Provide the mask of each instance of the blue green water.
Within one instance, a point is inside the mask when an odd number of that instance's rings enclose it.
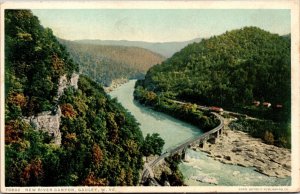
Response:
[[[178,145],[190,138],[203,133],[202,131],[195,127],[187,123],[181,121],[162,113],[153,110],[145,107],[134,101],[133,92],[134,90],[135,80],[132,80],[125,84],[124,84],[115,90],[110,93],[111,97],[116,97],[121,104],[135,117],[140,124],[140,127],[144,136],[148,133],[152,134],[153,133],[159,133],[162,138],[164,139],[165,143],[164,147],[164,151],[173,146]]]
[[[204,183],[191,179],[191,176],[203,176],[212,178],[218,182],[218,185],[235,186],[282,186],[291,184],[291,178],[281,178],[269,177],[257,172],[252,168],[248,168],[234,165],[224,164],[209,157],[204,152],[198,152],[188,149],[187,154],[189,158],[189,162],[183,162],[178,166],[184,176],[186,184],[191,186],[196,185],[212,185],[208,183]],[[127,83],[122,85],[112,92],[110,93],[111,97],[116,97],[121,104],[135,117],[140,124],[140,127],[144,136],[148,133],[159,133],[165,142],[164,151],[179,144],[196,135],[202,134],[202,131],[195,127],[186,123],[173,118],[165,114],[157,112],[145,107],[134,101],[133,95],[135,80],[132,80]]]
[[[189,177],[194,176],[204,176],[214,178],[218,183],[218,185],[231,186],[287,186],[291,184],[291,178],[282,178],[270,177],[262,174],[253,170],[255,168],[243,167],[235,165],[225,164],[215,160],[212,158],[207,156],[207,154],[202,152],[198,152],[188,149],[187,152],[189,158],[188,162],[183,162],[179,165],[179,169],[180,169],[185,178],[185,183],[189,185],[196,185],[200,186],[211,185],[210,183],[204,183],[194,180]]]

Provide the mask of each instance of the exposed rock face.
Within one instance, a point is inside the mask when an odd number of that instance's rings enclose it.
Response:
[[[61,76],[59,80],[58,87],[57,98],[59,99],[63,93],[66,88],[71,87],[75,87],[73,88],[78,89],[78,84],[79,74],[73,73],[70,80],[68,80],[66,75]]]
[[[48,133],[51,137],[53,137],[53,143],[57,145],[60,145],[61,143],[61,133],[59,129],[60,125],[61,117],[61,110],[59,106],[55,115],[54,115],[49,111],[43,112],[37,115],[38,116],[33,116],[25,118],[24,121],[30,124],[36,128],[36,129],[41,130]]]
[[[79,74],[73,73],[70,80],[70,86],[75,87],[73,88],[78,89],[78,86]]]
[[[67,76],[65,75],[64,75],[60,77],[58,85],[59,85],[58,88],[57,94],[57,98],[60,98],[62,95],[65,89],[67,88],[68,84]]]
[[[161,161],[159,162],[161,163],[159,163],[154,167],[153,168],[154,177],[158,179],[160,179],[162,172],[166,172],[168,174],[172,174],[172,170],[169,167],[167,163],[163,160]]]
[[[61,145],[61,133],[59,127],[60,127],[61,115],[61,110],[59,106],[58,106],[55,114],[51,113],[51,111],[46,111],[41,113],[36,116],[27,117],[23,119],[26,122],[30,124],[37,129],[40,130],[47,132],[52,138],[53,136],[53,143],[57,145]],[[59,84],[57,94],[57,100],[61,97],[65,89],[69,87],[73,87],[78,90],[78,84],[79,74],[77,74],[73,73],[70,80],[68,80],[66,75],[61,76],[59,80]]]
[[[167,174],[171,174],[172,172],[168,165],[167,164],[164,160],[162,160],[152,168],[153,177],[157,179],[158,180],[159,180],[163,171],[167,173]],[[144,157],[143,159],[145,163],[144,166],[148,166],[149,163],[153,161],[159,157],[158,155],[151,155],[147,157]]]
[[[280,177],[284,177],[291,176],[291,153],[289,149],[281,148],[271,145],[264,144],[260,139],[252,137],[246,133],[238,131],[231,130],[227,128],[222,136],[220,136],[218,141],[214,144],[210,144],[202,148],[197,148],[197,150],[200,150],[210,154],[210,156],[219,161],[225,163],[243,166],[246,167],[254,167],[257,171],[261,173],[269,176]]]

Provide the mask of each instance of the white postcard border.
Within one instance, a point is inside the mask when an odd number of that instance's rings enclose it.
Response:
[[[28,2],[22,1],[1,3],[1,67],[0,71],[1,91],[1,105],[0,103],[1,112],[0,116],[1,124],[1,191],[7,193],[64,193],[68,192],[75,193],[83,193],[106,192],[110,193],[137,192],[277,192],[300,191],[300,152],[300,107],[299,98],[300,94],[299,47],[299,0],[280,0],[274,1],[264,0],[228,1],[222,1],[97,1],[86,1],[82,2],[74,1],[56,1],[48,2],[34,1]],[[4,10],[7,9],[289,9],[291,12],[291,37],[292,41],[291,50],[291,63],[292,103],[292,114],[291,118],[292,124],[292,186],[204,186],[160,187],[145,187],[141,186],[129,187],[5,187],[4,183],[5,179],[4,168],[5,161],[4,146],[4,119],[5,115],[4,98]]]

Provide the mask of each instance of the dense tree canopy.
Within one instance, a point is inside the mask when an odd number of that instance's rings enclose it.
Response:
[[[186,120],[198,126],[202,129],[211,129],[215,124],[212,119],[198,112],[191,103],[210,106],[220,106],[227,109],[247,114],[259,118],[258,120],[248,120],[244,119],[234,122],[233,127],[240,130],[246,131],[255,137],[260,137],[267,143],[283,147],[290,148],[291,144],[290,112],[291,102],[291,54],[290,52],[291,44],[289,35],[281,36],[267,32],[256,27],[245,27],[245,28],[228,32],[221,35],[202,40],[200,43],[194,43],[189,45],[159,65],[150,68],[146,75],[144,80],[139,80],[136,85],[135,96],[140,102],[155,107],[162,108],[163,111],[182,119]],[[170,99],[174,99],[187,102],[186,107],[177,107],[170,103]],[[263,102],[267,102],[271,103],[271,107],[263,106]],[[260,105],[251,104],[255,101],[260,101]]]
[[[158,54],[146,49],[136,47],[122,46],[95,45],[92,43],[80,43],[69,41],[64,40],[60,40],[66,47],[70,53],[73,60],[77,62],[79,65],[80,70],[83,74],[87,75],[97,82],[107,86],[110,85],[112,80],[123,78],[131,79],[133,78],[135,79],[142,78],[148,69],[154,65],[162,62],[165,58]]]
[[[11,119],[21,115],[31,115],[42,111],[49,110],[55,104],[54,100],[57,94],[58,83],[60,75],[67,74],[69,77],[74,71],[78,71],[78,66],[70,58],[64,47],[58,42],[50,29],[41,26],[37,17],[33,16],[31,12],[26,10],[5,10],[5,66],[6,90],[7,119]]]
[[[18,119],[6,123],[6,186],[63,185],[87,185],[94,186],[117,185],[134,185],[138,184],[139,176],[139,171],[143,166],[142,158],[143,150],[143,137],[136,121],[115,99],[111,100],[99,85],[85,77],[80,77],[79,82],[79,89],[69,88],[61,98],[59,103],[62,111],[62,119],[60,129],[62,133],[62,143],[60,147],[48,143],[50,138],[47,134],[35,130],[29,125]]]
[[[198,109],[196,104],[187,103],[185,104],[179,104],[171,100],[169,95],[166,93],[157,94],[153,91],[149,91],[142,86],[142,81],[138,80],[135,85],[134,98],[142,104],[149,106],[155,109],[155,110],[163,112],[171,115],[176,118],[181,119],[190,123],[198,127],[204,131],[209,131],[215,127],[219,124],[219,120],[213,115],[208,111],[203,111]]]
[[[72,181],[66,177],[59,181],[63,185],[134,185],[138,184],[139,172],[143,165],[142,160],[142,151],[143,137],[136,121],[115,99],[110,100],[101,87],[93,81],[86,77],[80,77],[79,84],[79,90],[68,89],[60,99],[60,106],[68,108],[68,112],[62,110],[63,115],[61,128],[62,136],[62,147],[64,154],[61,159],[62,166],[61,173],[68,177],[73,177]]]
[[[41,26],[38,19],[29,10],[5,10],[5,82],[6,86],[5,107],[5,186],[66,186],[87,185],[94,186],[117,185],[138,185],[139,173],[143,166],[142,155],[142,148],[144,140],[138,124],[132,115],[125,110],[116,100],[110,98],[99,84],[84,76],[79,76],[78,89],[69,86],[58,100],[57,98],[58,80],[63,75],[71,76],[73,72],[78,70],[78,66],[72,61],[64,48],[56,39],[50,29],[46,29]],[[58,105],[61,110],[61,120],[59,129],[62,135],[61,145],[52,144],[52,137],[47,133],[38,130],[23,120],[24,116],[30,116],[48,110],[58,110]]]
[[[162,152],[163,147],[165,143],[163,139],[161,137],[160,138],[158,133],[155,133],[151,135],[149,134],[146,135],[144,144],[143,145],[142,149],[144,156],[148,156],[152,154],[153,155],[160,155]]]
[[[289,36],[282,37],[278,35],[267,32],[256,27],[246,27],[239,30],[235,30],[203,40],[199,43],[194,43],[189,45],[162,63],[151,68],[147,73],[143,84],[147,90],[157,93],[162,93],[166,94],[170,97],[206,105],[212,105],[224,107],[231,109],[235,107],[244,107],[252,104],[254,100],[270,102],[274,108],[276,104],[282,105],[284,113],[280,119],[285,120],[290,119],[290,100],[291,96],[290,67],[290,40]]]

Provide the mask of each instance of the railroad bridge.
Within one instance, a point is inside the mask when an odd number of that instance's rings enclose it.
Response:
[[[223,134],[224,128],[224,118],[220,115],[218,113],[212,112],[218,119],[221,123],[216,127],[209,131],[199,136],[188,139],[187,141],[176,147],[167,151],[160,156],[156,159],[152,161],[145,165],[146,166],[143,171],[142,176],[142,183],[143,183],[149,178],[151,178],[153,183],[158,186],[160,186],[159,185],[155,179],[152,170],[152,168],[165,158],[170,156],[174,156],[175,154],[179,154],[183,160],[185,158],[186,154],[185,154],[187,149],[192,146],[199,146],[203,148],[208,141],[215,141],[219,136]]]
[[[184,159],[187,148],[194,146],[198,146],[202,148],[204,148],[207,142],[209,142],[216,141],[216,140],[219,136],[223,134],[224,128],[224,121],[223,117],[216,113],[211,113],[213,114],[217,117],[220,122],[220,124],[216,127],[209,131],[196,137],[192,138],[188,140],[184,143],[171,150],[167,151],[168,155],[168,156],[172,156],[176,154],[178,154],[182,156]]]

